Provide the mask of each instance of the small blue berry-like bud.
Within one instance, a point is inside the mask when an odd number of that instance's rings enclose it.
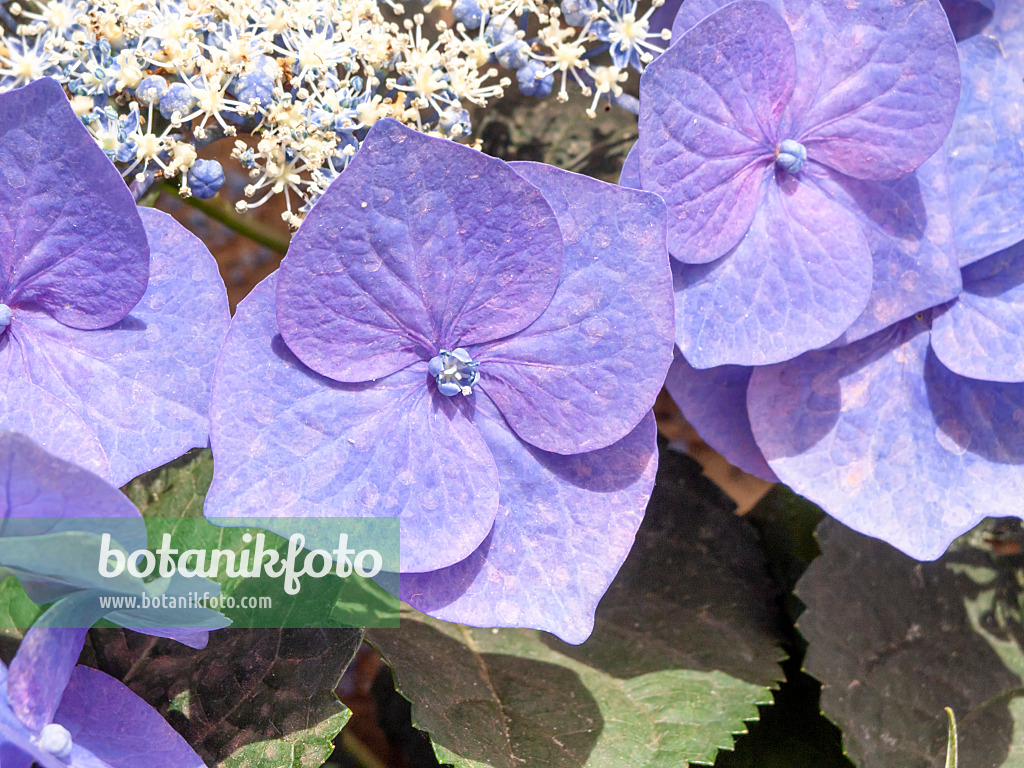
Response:
[[[786,139],[780,143],[776,159],[776,163],[786,171],[792,174],[799,173],[803,166],[807,158],[807,150],[802,144],[794,140]]]
[[[12,314],[12,310],[8,305],[0,303],[0,329],[4,329],[9,326]]]
[[[188,173],[187,180],[193,196],[200,199],[209,199],[215,196],[225,182],[225,175],[222,167],[217,160],[196,160]]]
[[[177,111],[182,116],[187,115],[192,109],[196,102],[189,87],[181,82],[170,85],[167,91],[160,100],[159,109],[161,115],[167,119],[171,119],[172,115]]]
[[[518,70],[525,66],[530,60],[529,55],[530,47],[525,41],[518,39],[513,39],[499,48],[495,53],[498,63],[504,68]]]
[[[469,135],[472,130],[471,118],[468,111],[464,109],[460,110],[449,110],[440,113],[438,126],[453,139],[461,138]]]
[[[136,98],[139,102],[145,105],[157,105],[167,92],[169,87],[165,78],[159,75],[152,75],[143,79],[138,85],[135,92]]]
[[[546,68],[545,63],[535,60],[531,60],[517,72],[517,80],[520,90],[524,95],[539,98],[543,98],[550,94],[554,84],[554,74],[545,72]]]
[[[238,100],[245,103],[256,103],[263,108],[271,105],[273,98],[274,81],[263,68],[241,74],[237,77],[233,85],[233,92]]]
[[[561,0],[560,7],[563,18],[567,24],[571,26],[582,27],[590,20],[592,16],[597,10],[597,4],[596,0]]]
[[[452,12],[457,22],[463,23],[468,30],[477,29],[480,25],[483,13],[478,4],[477,0],[456,0],[452,8]]]
[[[71,735],[65,727],[55,723],[49,723],[41,729],[39,737],[39,747],[44,751],[62,760],[66,760],[70,756],[73,746]]]
[[[516,23],[508,17],[493,19],[486,29],[485,34],[485,38],[489,44],[496,47],[504,44],[516,38],[518,27]]]
[[[450,397],[461,393],[467,396],[472,394],[473,387],[479,379],[478,363],[472,360],[468,352],[462,348],[458,348],[452,351],[442,350],[428,362],[428,371],[435,379],[439,391],[442,395]]]

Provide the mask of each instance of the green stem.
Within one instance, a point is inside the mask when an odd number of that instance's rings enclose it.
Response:
[[[193,197],[181,197],[173,185],[165,183],[164,189],[208,216],[247,238],[282,255],[287,251],[290,237],[250,217],[237,214],[230,204],[220,198],[204,200]]]
[[[949,707],[945,707],[945,711],[948,717],[948,740],[946,762],[946,768],[957,768],[958,764],[958,745],[957,726],[953,710]]]

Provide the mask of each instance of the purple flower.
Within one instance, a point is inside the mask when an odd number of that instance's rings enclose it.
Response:
[[[677,356],[666,383],[671,394],[703,437],[739,467],[769,479],[780,479],[855,530],[884,539],[913,557],[930,560],[941,555],[951,541],[988,515],[1019,515],[1024,483],[1024,238],[1020,225],[1024,162],[1017,131],[1024,87],[994,40],[974,37],[960,44],[964,87],[955,125],[946,143],[956,238],[961,258],[963,289],[956,299],[912,316],[855,343],[809,352],[790,361],[766,367],[725,366],[699,371]]]
[[[229,321],[225,290],[214,261],[202,243],[166,215],[150,209],[139,209],[112,165],[73,112],[59,84],[42,79],[26,87],[0,95],[0,372],[0,427],[24,433],[51,452],[86,467],[117,485],[207,442],[209,387],[215,358]]]
[[[9,668],[0,661],[0,763],[6,768],[111,768],[205,768],[205,763],[156,711],[122,683],[100,671],[76,664],[84,643],[87,630],[31,629],[25,636]]]
[[[218,585],[203,578],[200,583],[178,576],[146,582],[127,574],[108,579],[97,570],[98,539],[105,533],[129,552],[147,547],[147,531],[139,512],[123,493],[101,478],[84,469],[49,454],[22,435],[0,431],[0,571],[0,577],[12,572],[19,580],[30,598],[38,604],[52,604],[34,624],[60,628],[90,627],[101,618],[150,635],[170,637],[194,648],[205,647],[209,630],[225,626],[228,622],[219,612],[206,608],[176,610],[132,608],[113,611],[103,607],[100,598],[112,595],[175,594],[198,590],[220,591]]]
[[[677,342],[692,365],[702,368],[725,364],[758,365],[785,360],[838,339],[859,339],[908,315],[954,297],[961,287],[949,227],[948,193],[942,157],[926,164],[948,134],[959,92],[959,69],[952,35],[938,0],[844,2],[812,0],[736,1],[692,0],[683,4],[672,31],[676,43],[647,69],[641,81],[640,137],[624,172],[625,182],[664,196],[668,208],[668,250],[675,259]]]
[[[539,627],[579,643],[591,632],[594,609],[630,547],[655,477],[655,430],[650,410],[672,357],[671,275],[664,247],[664,209],[658,198],[532,163],[509,165],[457,144],[425,137],[387,119],[376,124],[349,166],[318,201],[295,236],[279,273],[267,279],[239,306],[217,367],[211,413],[215,474],[206,505],[206,515],[401,516],[403,599],[442,618],[478,625]]]

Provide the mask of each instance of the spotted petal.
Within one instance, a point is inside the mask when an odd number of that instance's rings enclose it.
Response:
[[[5,371],[0,386],[0,429],[25,435],[48,452],[52,454],[104,477],[110,477],[110,467],[106,455],[92,426],[68,405],[30,381],[14,378]],[[15,359],[0,350],[0,370]]]
[[[805,144],[810,157],[854,178],[879,180],[894,179],[916,168],[940,148],[951,127],[959,98],[960,70],[954,39],[941,6],[934,0],[849,3],[844,0],[776,0],[794,33],[798,63],[797,83],[782,131]]]
[[[111,469],[103,476],[117,486],[208,441],[209,387],[216,358],[229,321],[226,294],[215,262],[201,241],[160,211],[142,209],[141,213],[152,248],[152,272],[146,294],[129,316],[107,329],[82,331],[64,326],[45,313],[26,309],[15,310],[20,325],[12,325],[12,338],[5,351],[8,375],[34,383],[83,416],[102,445]]]
[[[938,149],[950,129],[959,93],[959,73],[954,40],[941,7],[933,0],[911,0],[899,3],[877,1],[852,3],[841,0],[764,0],[783,17],[794,38],[797,63],[795,89],[779,130],[806,145],[809,156],[857,179],[893,179],[918,167]],[[712,13],[730,0],[686,0],[673,25],[674,40]]]
[[[847,211],[813,186],[779,171],[780,184],[773,183],[746,236],[728,256],[710,265],[676,265],[676,315],[677,343],[690,364],[700,369],[728,364],[763,365],[788,359],[827,344],[839,336],[864,310],[871,288],[871,255],[859,224]]]
[[[402,598],[411,605],[438,618],[477,626],[496,627],[531,627],[550,631],[569,643],[583,643],[593,630],[594,611],[631,547],[653,485],[657,462],[654,418],[650,415],[631,433],[610,447],[589,453],[566,456],[546,453],[520,442],[491,404],[480,404],[477,422],[499,467],[502,505],[490,536],[470,557],[450,568],[402,577]]]
[[[541,193],[501,161],[450,141],[427,137],[392,120],[381,120],[371,130],[350,165],[318,201],[295,236],[281,267],[277,309],[282,335],[294,354],[313,370],[338,381],[361,382],[383,377],[445,349],[501,338],[524,328],[539,316],[552,297],[561,271],[561,237],[553,213]]]
[[[705,442],[717,451],[731,464],[748,473],[772,482],[778,481],[754,439],[747,410],[747,388],[753,368],[729,365],[700,370],[690,366],[682,356],[677,354],[665,382],[667,390],[686,418]]]
[[[857,531],[883,539],[914,558],[931,560],[941,555],[951,541],[986,516],[1019,515],[1024,485],[1024,435],[1019,418],[1024,409],[1024,385],[983,382],[957,376],[941,364],[929,346],[928,318],[912,318],[852,345],[808,354],[787,363],[754,370],[747,395],[754,436],[772,468],[785,483],[822,506],[831,515]]]
[[[668,208],[668,252],[685,263],[705,263],[717,259],[743,239],[765,194],[779,138],[775,130],[793,88],[796,62],[791,34],[780,16],[763,2],[738,0],[701,22],[647,68],[641,80],[639,166],[644,189],[662,195]]]
[[[556,214],[565,243],[561,282],[547,309],[529,328],[507,339],[472,349],[472,356],[480,362],[480,389],[494,401],[517,434],[532,445],[558,453],[580,453],[608,446],[629,433],[652,408],[670,363],[674,342],[672,278],[664,241],[664,206],[657,196],[618,187],[541,164],[515,163],[514,169],[541,190]]]
[[[316,374],[298,360],[280,337],[274,313],[276,274],[266,279],[239,305],[219,361],[211,407],[214,478],[205,502],[205,513],[210,519],[259,515],[332,517],[401,516],[402,569],[414,571],[445,567],[468,556],[488,534],[498,507],[498,471],[483,439],[457,402],[437,394],[422,363],[378,381],[364,384],[341,384]]]
[[[933,322],[932,347],[943,364],[955,373],[972,378],[1003,382],[1024,382],[1024,241],[1000,253],[964,268],[964,291],[948,309],[937,316]]]
[[[913,314],[952,300],[962,289],[957,249],[953,234],[953,219],[944,154],[939,151],[915,171],[893,181],[865,181],[852,178],[811,163],[806,173],[818,187],[856,218],[871,250],[873,279],[871,293],[866,308],[843,335],[841,342],[846,343],[866,337]]]
[[[11,306],[35,305],[63,323],[76,328],[103,328],[124,318],[145,293],[149,270],[147,240],[132,197],[118,173],[74,113],[59,84],[45,78],[0,96],[0,300]]]
[[[1010,64],[997,40],[986,37],[974,37],[958,45],[963,71],[963,91],[955,123],[945,145],[950,177],[957,245],[960,249],[960,263],[965,265],[995,253],[1024,239],[1024,76]]]
[[[54,720],[69,731],[74,742],[69,764],[86,768],[136,768],[143,765],[149,768],[206,768],[204,762],[160,714],[121,682],[98,670],[79,665],[72,673]]]

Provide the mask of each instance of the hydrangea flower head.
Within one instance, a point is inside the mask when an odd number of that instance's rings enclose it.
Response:
[[[952,34],[938,0],[844,2],[811,0],[692,0],[681,7],[672,34],[677,43],[647,68],[641,82],[640,136],[627,173],[642,188],[664,196],[668,209],[668,249],[677,261],[677,341],[691,364],[703,368],[724,364],[758,365],[781,361],[833,341],[863,317],[854,334],[858,337],[957,294],[959,283],[947,225],[933,217],[927,230],[904,213],[948,202],[942,168],[909,178],[942,145],[952,123],[959,92],[959,68]],[[939,266],[918,280],[898,279],[924,259]]]
[[[447,141],[422,136],[390,120],[377,123],[350,164],[314,207],[293,240],[282,267],[240,305],[218,366],[211,415],[216,474],[205,506],[208,517],[251,515],[256,508],[282,515],[401,516],[403,599],[442,618],[494,626],[538,626],[579,643],[591,632],[593,610],[628,550],[651,488],[656,458],[651,408],[670,362],[673,336],[671,278],[664,242],[664,208],[659,198],[536,164],[509,164]]]
[[[951,541],[987,516],[1019,515],[1024,484],[1024,232],[1020,227],[1024,159],[1018,138],[1024,84],[994,39],[972,38],[959,43],[964,87],[955,124],[945,144],[963,286],[955,300],[938,304],[853,343],[808,352],[792,360],[765,367],[722,366],[700,371],[678,356],[666,382],[671,394],[700,433],[738,466],[766,478],[782,480],[852,528],[883,539],[917,559],[939,558]]]
[[[24,433],[55,454],[84,466],[117,485],[208,441],[207,405],[214,361],[228,323],[226,293],[215,263],[203,244],[163,213],[139,208],[113,166],[72,111],[61,87],[51,80],[42,80],[0,96],[0,324],[0,427]]]
[[[9,668],[0,661],[0,763],[7,768],[133,768],[142,764],[155,768],[206,768],[202,760],[160,714],[119,681],[98,670],[76,664],[86,636],[86,630],[32,628],[26,633]]]

